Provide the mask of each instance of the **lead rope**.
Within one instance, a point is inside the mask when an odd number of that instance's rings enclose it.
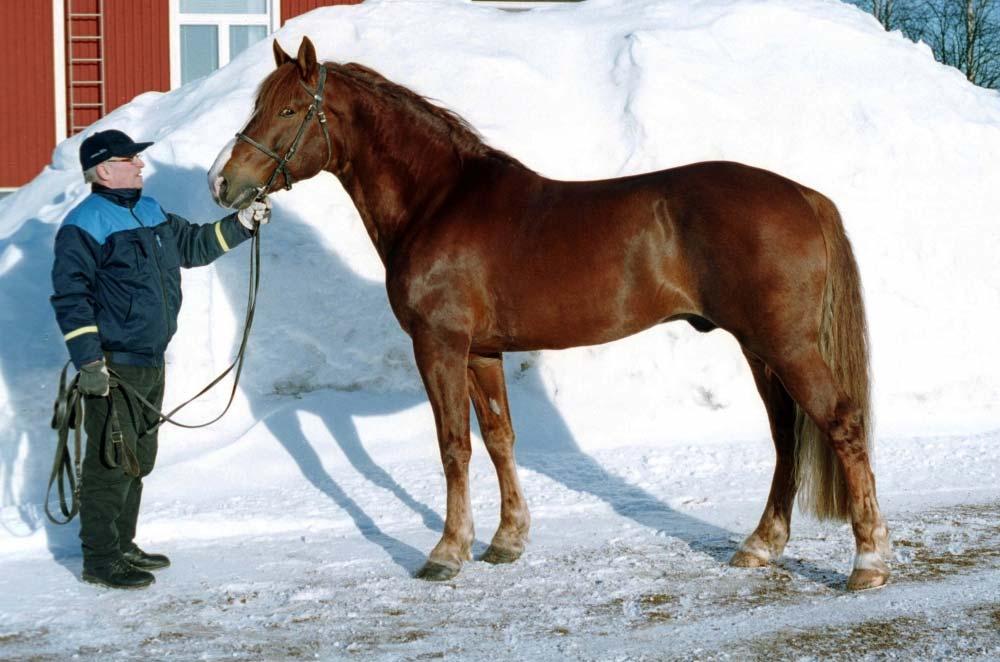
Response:
[[[58,433],[57,448],[48,484],[44,508],[48,519],[56,524],[65,524],[72,520],[79,511],[79,497],[82,475],[81,435],[83,416],[81,397],[77,387],[79,375],[74,376],[67,389],[66,378],[70,362],[66,362],[60,376],[58,395],[54,407],[52,426]],[[50,511],[50,497],[53,484],[57,484],[59,497],[59,507],[66,520],[60,520]],[[68,440],[70,428],[74,430],[74,456],[69,453]],[[67,504],[67,490],[71,495],[71,502]]]
[[[248,289],[248,299],[242,339],[237,356],[229,367],[193,396],[167,413],[161,411],[144,397],[133,387],[123,380],[119,374],[109,368],[109,373],[117,377],[120,387],[127,392],[152,413],[156,414],[159,420],[142,434],[150,434],[166,422],[185,429],[196,429],[206,427],[220,420],[228,411],[234,401],[243,367],[250,333],[255,314],[255,310],[260,283],[260,228],[258,224],[252,239],[250,262],[250,283]],[[198,424],[187,424],[178,422],[172,418],[178,411],[210,390],[231,372],[236,369],[233,385],[226,406],[218,416],[204,423]]]

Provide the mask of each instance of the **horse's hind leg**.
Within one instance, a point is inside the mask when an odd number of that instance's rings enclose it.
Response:
[[[795,468],[795,403],[775,374],[760,359],[744,350],[758,390],[767,412],[776,453],[776,463],[769,496],[763,513],[756,529],[742,544],[730,561],[730,565],[744,567],[762,567],[780,556],[789,538],[791,516],[796,489]]]
[[[482,560],[492,563],[509,563],[519,558],[524,549],[530,524],[530,515],[519,484],[513,448],[515,436],[512,428],[501,357],[473,355],[469,359],[470,394],[487,449],[496,469],[499,483],[501,503],[500,524]]]
[[[871,469],[866,442],[861,431],[861,413],[859,408],[837,388],[832,373],[816,347],[811,347],[785,353],[786,358],[769,362],[775,369],[788,391],[797,403],[816,424],[833,449],[844,472],[849,513],[856,542],[856,553],[853,571],[848,581],[848,589],[857,590],[880,587],[887,582],[890,572],[885,561],[889,553],[888,529],[881,515],[877,501],[874,476]],[[829,486],[798,485],[803,490],[829,488]]]

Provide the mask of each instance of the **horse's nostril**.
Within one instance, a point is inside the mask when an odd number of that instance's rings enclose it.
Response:
[[[219,187],[219,196],[224,197],[228,189],[228,182],[224,177],[220,177]]]

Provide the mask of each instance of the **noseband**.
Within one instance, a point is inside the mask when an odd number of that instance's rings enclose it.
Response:
[[[332,156],[332,148],[327,125],[327,121],[323,111],[323,93],[327,72],[325,65],[321,65],[319,69],[318,85],[315,91],[310,90],[301,80],[297,81],[314,98],[286,154],[282,157],[272,150],[242,132],[236,134],[237,139],[248,143],[277,162],[276,166],[269,179],[265,185],[259,188],[257,198],[261,198],[271,187],[279,173],[283,176],[286,190],[290,190],[294,181],[286,166],[296,152],[308,124],[313,117],[317,117],[326,142],[328,154],[327,159],[321,170],[326,168]]]

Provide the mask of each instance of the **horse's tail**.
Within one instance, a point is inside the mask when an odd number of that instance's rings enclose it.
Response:
[[[839,213],[833,202],[818,193],[809,190],[806,195],[817,213],[826,245],[827,259],[826,283],[823,297],[820,333],[820,353],[832,372],[836,386],[860,410],[860,435],[870,457],[873,443],[870,398],[869,343],[859,271]],[[842,467],[830,444],[812,419],[797,407],[796,416],[796,444],[795,457],[800,507],[821,519],[849,520],[848,490]]]

